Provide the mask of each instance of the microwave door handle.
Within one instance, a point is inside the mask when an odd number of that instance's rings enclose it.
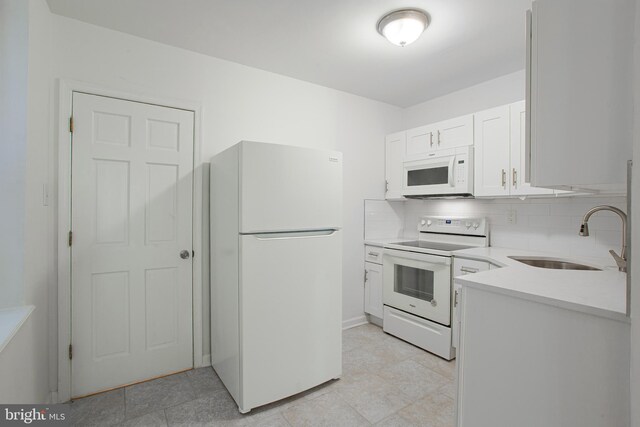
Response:
[[[454,170],[455,156],[452,156],[449,163],[449,184],[451,187],[455,187],[454,178]]]

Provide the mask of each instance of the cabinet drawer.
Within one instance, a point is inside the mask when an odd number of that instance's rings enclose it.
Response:
[[[382,256],[383,248],[380,247],[370,246],[365,245],[365,260],[366,262],[370,262],[378,264],[382,264]]]
[[[486,271],[490,269],[490,263],[483,261],[474,260],[458,258],[454,258],[453,277],[476,273],[482,271]]]

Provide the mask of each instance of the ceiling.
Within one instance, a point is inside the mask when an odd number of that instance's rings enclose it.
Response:
[[[524,68],[525,54],[524,34],[526,9],[530,7],[530,0],[376,0],[71,0],[48,0],[49,7],[54,13],[159,42],[352,93],[402,107],[407,107]],[[387,11],[403,7],[419,7],[431,14],[431,25],[419,40],[404,48],[392,45],[376,32],[376,23]]]

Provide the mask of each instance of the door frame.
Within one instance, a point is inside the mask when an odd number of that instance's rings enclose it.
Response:
[[[166,107],[192,111],[194,115],[192,238],[195,255],[192,259],[192,302],[193,368],[207,365],[203,355],[203,341],[202,337],[203,325],[202,300],[203,279],[202,275],[204,250],[202,234],[203,222],[203,165],[201,153],[201,128],[202,106],[198,102],[176,99],[160,98],[139,93],[125,92],[68,79],[58,79],[57,141],[58,145],[57,196],[57,249],[58,331],[57,348],[58,384],[57,401],[66,403],[71,397],[71,361],[68,357],[68,349],[71,342],[71,259],[67,236],[71,226],[71,134],[69,130],[69,119],[72,114],[72,103],[73,91]]]

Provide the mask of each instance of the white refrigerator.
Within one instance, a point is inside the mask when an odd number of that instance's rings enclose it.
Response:
[[[342,156],[339,152],[263,143],[242,141],[212,158],[210,172],[211,184],[211,349],[212,365],[243,413],[259,406],[285,398],[341,376],[342,247],[341,240],[342,210]]]

